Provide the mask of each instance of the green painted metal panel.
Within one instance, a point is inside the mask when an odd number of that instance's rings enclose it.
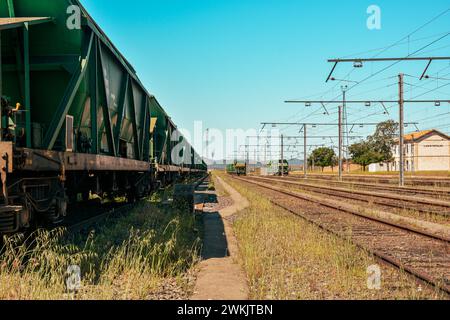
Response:
[[[77,96],[79,97],[81,93],[79,89],[85,80],[85,76],[91,55],[91,52],[95,38],[93,32],[87,33],[82,45],[82,52],[80,61],[76,71],[72,75],[69,83],[65,90],[63,97],[59,105],[55,109],[51,108],[53,106],[48,106],[44,109],[36,109],[32,114],[36,113],[36,111],[43,112],[50,109],[51,113],[49,116],[50,122],[47,122],[48,125],[46,131],[43,148],[53,149],[57,138],[63,130],[62,129],[63,124],[68,111],[72,107],[73,109],[73,104]]]
[[[165,164],[170,164],[170,153],[175,144],[168,136],[175,128],[169,117],[158,102],[143,86],[130,63],[120,53],[77,0],[0,0],[0,17],[51,17],[52,21],[37,25],[30,25],[26,34],[21,28],[2,31],[2,56],[3,94],[9,97],[13,105],[18,102],[30,109],[28,124],[35,124],[40,128],[45,139],[42,145],[32,147],[55,149],[64,149],[64,119],[67,114],[74,116],[76,152],[106,153],[114,154],[114,150],[119,151],[121,140],[131,147],[133,157],[146,160],[161,156],[165,153]],[[80,6],[82,14],[81,29],[70,30],[66,24],[69,15],[67,11],[68,7],[75,4]],[[152,118],[158,118],[154,132],[150,137],[150,123]],[[90,53],[86,56],[86,44],[91,42],[91,30],[94,35]],[[79,141],[92,142],[83,144]]]
[[[153,143],[154,155],[158,160],[162,159],[164,148],[166,144],[167,134],[168,127],[167,116],[162,107],[161,107],[156,99],[152,98],[150,102],[150,112],[152,118],[157,118],[157,120],[153,136]]]
[[[120,140],[123,124],[124,112],[128,99],[129,76],[125,75],[122,79],[121,87],[119,93],[118,99],[117,114],[116,113],[117,119],[113,118],[114,128],[114,136],[116,145],[116,149],[119,150],[120,144]]]

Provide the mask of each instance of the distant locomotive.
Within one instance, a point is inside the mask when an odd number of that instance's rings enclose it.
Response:
[[[283,175],[287,176],[289,173],[289,162],[286,160],[279,160],[278,163],[278,168],[277,175],[281,176]]]
[[[237,161],[232,164],[227,165],[227,173],[229,174],[241,176],[241,175],[244,176],[247,174],[247,167],[246,163],[238,163]]]
[[[289,173],[289,162],[286,160],[280,160],[277,162],[271,161],[266,164],[266,165],[262,167],[260,171],[262,176],[287,176]]]
[[[174,149],[184,138],[180,136],[175,142],[171,139],[176,127],[154,96],[148,93],[137,76],[135,71],[77,0],[11,0],[0,2],[0,95],[1,99],[0,146],[0,160],[2,191],[0,197],[0,235],[17,232],[41,220],[50,223],[60,223],[66,215],[68,204],[80,197],[88,200],[90,193],[105,197],[126,196],[130,201],[146,196],[159,185],[172,181],[180,175],[207,171],[206,165],[195,151],[184,141],[186,147],[174,153],[184,159],[182,163],[173,161],[172,156]],[[71,7],[80,8],[80,28],[68,27],[68,13]]]

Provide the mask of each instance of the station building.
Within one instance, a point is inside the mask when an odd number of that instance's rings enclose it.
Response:
[[[411,133],[404,136],[405,160],[405,171],[409,172],[426,171],[450,171],[450,137],[447,135],[437,130],[434,129],[428,130]],[[393,147],[394,160],[390,163],[380,163],[369,165],[369,172],[392,171],[399,171],[400,165],[400,153],[399,146],[398,144]]]

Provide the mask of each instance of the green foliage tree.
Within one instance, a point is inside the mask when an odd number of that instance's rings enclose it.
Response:
[[[349,151],[352,158],[353,162],[362,166],[364,171],[366,171],[367,166],[373,163],[377,163],[381,161],[382,155],[378,152],[374,150],[374,146],[368,141],[362,141],[354,144],[349,147]]]
[[[389,162],[393,160],[393,155],[392,150],[396,143],[394,138],[398,131],[399,127],[398,123],[392,120],[387,120],[389,121],[382,122],[378,124],[375,133],[371,136],[368,137],[368,141],[371,146],[373,151],[379,154],[379,159],[378,157],[377,162]]]
[[[392,161],[393,157],[392,149],[396,142],[394,138],[398,130],[398,124],[392,120],[386,121],[378,124],[374,134],[368,137],[367,140],[351,145],[349,149],[353,162],[362,166],[364,171],[366,170],[367,166],[373,163],[388,162]]]
[[[322,168],[322,172],[323,171],[325,167],[333,167],[337,164],[337,160],[336,155],[333,149],[325,147],[321,147],[314,150],[308,160],[310,166],[314,163],[314,164]]]

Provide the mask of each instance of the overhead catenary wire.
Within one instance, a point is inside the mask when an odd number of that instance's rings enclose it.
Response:
[[[418,42],[421,39],[410,39],[411,36],[421,30],[426,26],[449,12],[450,8],[449,8],[423,25],[416,29],[407,36],[389,46],[382,48],[375,56],[375,57],[380,55],[403,41],[408,38],[408,43]],[[393,64],[375,72],[361,81],[357,84],[351,87],[349,91],[355,88],[377,82],[382,81],[381,79],[373,81],[367,81],[371,78],[375,77],[398,63],[393,63]],[[299,117],[297,122],[301,122],[312,117],[316,117],[333,116],[335,114],[335,109],[330,108],[328,115],[324,115],[322,107],[318,107],[318,108],[309,113],[305,116]],[[421,52],[427,48],[440,41],[449,35],[449,32],[436,34],[440,37],[412,52],[408,52],[408,56],[413,56]],[[385,116],[385,110],[390,110],[395,106],[380,106],[379,112],[375,112],[365,117],[378,116]],[[323,96],[335,90],[342,82],[339,82],[334,85],[332,89],[325,92],[307,96],[309,97],[322,95]],[[387,86],[383,86],[383,88],[379,88],[371,89],[353,94],[354,95],[359,95],[384,89]],[[280,128],[282,132],[286,132],[292,127],[286,126]],[[356,114],[352,112],[348,120],[352,122],[355,115]],[[354,70],[353,68],[344,78],[347,78]],[[328,132],[327,128],[322,130],[318,130],[318,132]],[[338,99],[342,96],[340,95],[332,99],[333,101]],[[410,88],[410,90],[405,90],[405,92],[412,92],[414,88]],[[427,39],[434,38],[435,35],[427,37]],[[362,108],[360,112],[364,112],[367,111]],[[437,89],[430,89],[430,92],[432,92]],[[300,113],[296,113],[294,117],[298,115]],[[427,93],[420,93],[424,95]],[[395,84],[390,85],[394,86]]]
[[[388,46],[381,48],[378,53],[373,56],[373,58],[377,57],[388,50],[396,46],[404,41],[408,39],[408,43],[410,43],[410,37],[426,27],[432,23],[450,12],[450,8],[447,9],[435,16],[430,20],[420,26],[399,40],[392,44]],[[407,52],[409,56],[419,52],[423,50],[423,49],[448,36],[449,32],[444,32],[446,33],[441,33],[437,34],[440,38],[412,53]],[[343,81],[338,82],[332,89],[325,92],[321,97],[322,98],[328,93],[337,88]],[[378,74],[396,64],[396,63],[388,67],[377,73]],[[376,74],[372,74],[371,76],[363,80],[363,82],[367,81],[367,80],[372,77]],[[353,68],[344,78],[350,75],[354,70]],[[362,85],[359,83],[351,88],[352,89],[358,85]],[[428,37],[428,39],[436,36],[436,35]],[[334,100],[340,97],[338,96],[332,100]],[[317,112],[321,109],[317,109],[316,112]]]

